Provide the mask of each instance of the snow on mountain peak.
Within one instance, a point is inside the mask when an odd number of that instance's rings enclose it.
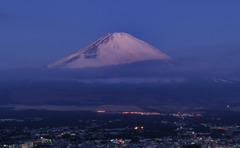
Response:
[[[110,33],[100,38],[91,44],[78,51],[67,57],[52,64],[48,65],[48,68],[58,67],[67,68],[73,68],[96,67],[112,65],[115,65],[131,63],[139,61],[152,60],[160,60],[167,61],[172,59],[172,58],[145,42],[136,38],[131,35],[126,33],[121,32],[119,33]]]

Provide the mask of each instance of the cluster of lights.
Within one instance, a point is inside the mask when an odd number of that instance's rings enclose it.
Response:
[[[125,141],[121,139],[112,139],[111,142],[114,143],[121,143],[124,148],[125,145]]]
[[[103,110],[98,110],[97,113],[105,113],[107,111]]]
[[[132,114],[145,115],[165,115],[160,113],[154,112],[122,112],[122,114]]]
[[[143,115],[141,116],[146,115],[152,115],[165,116],[169,116],[167,115],[177,117],[184,119],[185,116],[190,116],[195,117],[193,116],[197,117],[201,117],[204,116],[200,113],[190,113],[192,114],[184,113],[174,113],[166,114],[155,112],[119,112],[122,114],[130,114]],[[106,113],[106,111],[104,110],[98,110],[97,113]]]
[[[225,130],[228,130],[228,128],[222,127],[217,127],[217,129],[223,130],[227,131]]]
[[[142,126],[135,126],[134,129],[136,130],[140,129],[143,130],[145,128]]]
[[[184,119],[184,117],[188,116],[191,117],[201,117],[204,116],[200,113],[193,113],[189,114],[183,113],[184,114],[180,113],[172,113],[169,115],[177,117]]]

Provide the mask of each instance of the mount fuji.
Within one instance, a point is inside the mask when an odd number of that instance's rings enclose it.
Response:
[[[127,64],[136,62],[141,61],[153,60],[168,61],[172,60],[172,58],[154,47],[145,42],[141,40],[136,38],[129,34],[120,32],[122,33],[110,33],[100,38],[91,44],[76,52],[71,55],[60,60],[54,63],[48,65],[48,68],[66,68],[73,69],[89,67],[101,67],[105,66],[116,65]]]

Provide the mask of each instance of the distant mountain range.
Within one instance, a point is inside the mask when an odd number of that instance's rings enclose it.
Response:
[[[171,61],[173,58],[167,55],[154,47],[143,41],[136,38],[129,34],[125,33],[110,33],[97,40],[91,44],[76,52],[71,55],[64,58],[54,63],[48,65],[48,68],[68,68],[73,69],[91,67],[99,67],[115,65],[127,64],[136,62],[141,61],[155,60],[166,61]]]

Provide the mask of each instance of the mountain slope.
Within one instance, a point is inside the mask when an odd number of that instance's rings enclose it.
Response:
[[[167,61],[172,59],[172,58],[145,42],[136,38],[129,34],[125,33],[110,33],[102,37],[91,44],[69,56],[47,66],[49,68],[59,67],[64,68],[75,68],[94,67],[98,67],[112,65],[116,65],[136,62],[139,61],[154,60],[158,60]]]

